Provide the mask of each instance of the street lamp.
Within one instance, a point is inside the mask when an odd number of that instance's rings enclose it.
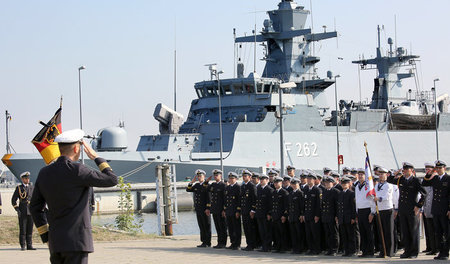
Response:
[[[439,81],[439,78],[437,78],[433,80],[433,85],[434,83],[432,90],[434,92],[435,110],[435,129],[436,137],[435,135],[436,145],[436,150],[437,160],[439,160],[439,147],[438,130],[438,116],[437,99],[436,82]]]
[[[284,89],[291,89],[297,87],[297,84],[294,82],[290,82],[286,83],[283,83],[279,85],[279,112],[280,136],[280,169],[281,175],[283,175],[285,170],[284,165],[285,146],[284,141],[283,120],[283,100],[282,102],[283,97],[283,93]]]
[[[337,156],[337,161],[338,173],[340,173],[340,161],[339,156],[340,156],[339,137],[339,123],[340,123],[338,111],[338,105],[337,86],[337,78],[341,77],[340,75],[336,75],[335,77],[334,75],[335,87],[335,105],[336,125],[336,136]],[[332,73],[333,72],[329,71],[327,72],[327,76],[329,79],[333,78]]]
[[[222,70],[218,71],[216,66],[218,65],[215,63],[211,64],[208,64],[204,66],[209,66],[210,74],[211,72],[211,81],[215,76],[218,84],[217,89],[218,99],[219,119],[219,131],[220,151],[220,165],[222,173],[224,171],[223,164],[223,139],[222,122],[221,97],[220,78],[220,74],[224,73]]]
[[[80,115],[80,129],[83,129],[82,114],[82,100],[81,83],[81,70],[87,69],[86,68],[85,66],[81,66],[78,68],[78,72],[79,90],[79,97]],[[84,165],[84,153],[83,149],[81,149],[81,161]],[[80,147],[82,148],[82,146]]]

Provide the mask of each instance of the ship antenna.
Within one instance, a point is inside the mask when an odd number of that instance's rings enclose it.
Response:
[[[234,44],[233,42],[234,46],[234,62],[233,69],[234,67],[233,72],[233,77],[236,78],[236,69],[237,65],[236,60],[237,56],[237,52],[236,35],[236,28],[233,28],[233,34]]]
[[[395,49],[396,51],[398,46],[397,45],[397,22],[396,15],[394,15],[394,22],[395,38]]]
[[[174,47],[174,111],[178,110],[177,109],[177,47],[176,42],[177,44],[176,33],[176,16],[175,19],[175,25]]]
[[[313,9],[312,0],[310,0],[310,4],[311,20],[311,32],[314,32],[314,26],[313,13]],[[315,41],[312,42],[313,48],[313,56],[315,56]]]
[[[256,9],[255,12],[255,17],[254,32],[254,71],[252,72],[256,73]]]

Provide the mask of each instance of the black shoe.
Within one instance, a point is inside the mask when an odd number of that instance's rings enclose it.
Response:
[[[36,250],[36,248],[31,247],[33,246],[29,246],[28,245],[27,250]]]
[[[231,249],[234,250],[239,250],[240,247],[238,246],[232,246]]]
[[[424,255],[435,255],[439,252],[437,251],[429,251],[429,252]]]
[[[225,245],[219,244],[215,246],[212,248],[219,249],[225,248]]]
[[[400,258],[408,258],[411,256],[407,254],[402,254],[401,253]]]
[[[356,255],[356,253],[347,253],[343,255],[341,256],[343,257],[355,257]]]
[[[415,255],[411,255],[411,256],[408,257],[410,258],[417,258],[419,256]]]
[[[423,253],[427,253],[431,251],[430,249],[426,249],[421,252]]]
[[[377,255],[376,258],[385,258],[385,256],[382,254]],[[387,257],[387,256],[386,256]]]
[[[203,244],[196,246],[199,248],[203,248],[210,247],[210,245],[202,243]]]
[[[25,251],[27,249],[25,247],[21,247],[21,251]]]
[[[310,251],[307,252],[306,255],[311,255],[309,256],[314,255],[316,254],[314,252],[310,250]]]
[[[448,256],[443,256],[439,255],[433,258],[436,260],[448,260]]]
[[[247,247],[241,249],[241,250],[248,251],[252,251],[255,249],[252,247],[247,246]]]
[[[261,249],[257,251],[261,252],[270,252],[270,250],[266,249]]]

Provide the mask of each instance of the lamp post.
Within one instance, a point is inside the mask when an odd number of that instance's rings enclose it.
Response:
[[[289,82],[287,83],[283,83],[279,85],[279,114],[280,134],[280,171],[281,175],[283,175],[285,170],[284,163],[285,147],[284,140],[283,119],[283,95],[284,89],[291,89],[297,87],[297,84],[294,82]]]
[[[209,68],[211,76],[211,80],[213,80],[213,77],[216,77],[217,83],[218,84],[217,89],[218,99],[219,119],[219,131],[220,151],[220,165],[222,173],[224,171],[223,164],[223,139],[222,118],[222,112],[221,107],[222,109],[221,101],[221,97],[220,78],[220,74],[224,73],[222,70],[218,71],[216,66],[218,65],[215,63],[211,64],[208,64],[204,66],[209,66]]]
[[[78,72],[79,90],[79,98],[80,116],[80,129],[83,129],[82,114],[82,99],[81,82],[81,70],[87,69],[86,68],[85,66],[81,66],[78,68]],[[84,165],[84,153],[83,148],[81,151],[81,161]],[[80,147],[82,148],[82,146]]]
[[[336,125],[336,136],[337,156],[337,163],[338,173],[340,173],[340,162],[339,158],[340,154],[339,139],[339,122],[338,105],[337,86],[337,78],[341,77],[340,75],[336,75],[335,77],[334,75],[335,87],[335,105]],[[330,79],[334,78],[333,77],[332,72],[330,71],[327,72],[327,77]]]
[[[434,91],[435,111],[435,130],[436,150],[437,160],[439,160],[439,147],[438,130],[438,116],[437,99],[436,82],[439,81],[439,78],[437,78],[433,80],[433,86],[432,90]]]

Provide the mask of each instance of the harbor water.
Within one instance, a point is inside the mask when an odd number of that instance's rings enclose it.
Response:
[[[178,224],[173,224],[173,229],[174,235],[195,235],[200,233],[197,223],[195,211],[184,211],[178,213]],[[154,213],[145,213],[138,215],[136,215],[136,219],[143,219],[142,232],[150,234],[158,234],[158,228],[157,215]],[[114,225],[117,214],[107,214],[101,215],[94,214],[92,217],[92,224],[101,226]],[[212,228],[212,233],[216,235],[216,231],[211,216]]]

